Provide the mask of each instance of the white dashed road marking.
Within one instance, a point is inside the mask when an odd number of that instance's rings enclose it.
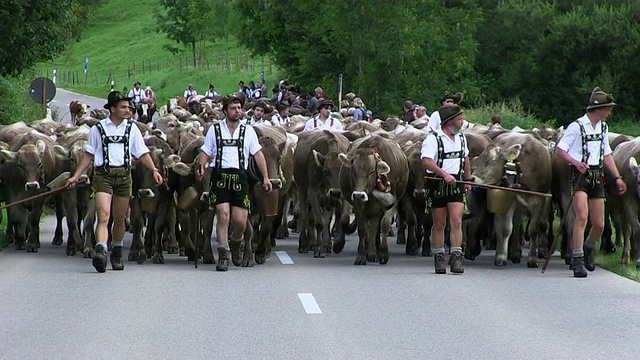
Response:
[[[322,313],[315,299],[311,293],[298,293],[298,296],[307,314],[322,314]]]
[[[287,253],[286,251],[275,251],[275,253],[278,258],[283,265],[290,265],[294,264],[293,260],[291,258]]]

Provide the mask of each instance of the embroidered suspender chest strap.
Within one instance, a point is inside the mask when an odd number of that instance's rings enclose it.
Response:
[[[604,134],[607,128],[607,123],[601,122],[601,134],[586,134],[586,130],[581,122],[577,121],[580,128],[581,137],[582,145],[582,158],[581,162],[587,163],[588,159],[588,142],[600,141],[599,167],[603,167],[604,163],[604,157],[605,143]]]
[[[465,138],[463,134],[457,134],[460,138],[461,144],[461,149],[458,151],[444,152],[444,145],[442,140],[438,134],[433,134],[436,138],[437,143],[438,147],[438,156],[436,163],[438,167],[442,168],[445,159],[460,159],[460,163],[457,175],[460,175],[464,168],[464,160]]]
[[[222,154],[224,146],[234,146],[238,148],[239,163],[241,172],[245,170],[244,145],[244,139],[246,130],[246,126],[244,124],[240,124],[240,131],[238,139],[223,139],[221,132],[221,127],[219,123],[213,125],[216,133],[216,169],[218,170],[222,169]]]
[[[123,144],[124,148],[124,168],[128,173],[130,169],[130,156],[129,141],[132,124],[131,122],[127,121],[125,131],[123,136],[107,136],[101,122],[98,122],[96,125],[100,133],[102,144],[103,155],[104,161],[102,166],[98,167],[104,171],[104,172],[108,173],[110,169],[109,156],[108,145],[112,143]]]

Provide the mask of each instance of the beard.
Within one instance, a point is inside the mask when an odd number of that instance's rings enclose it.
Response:
[[[237,122],[241,119],[238,117],[229,117],[228,115],[227,120],[227,121],[232,122]]]

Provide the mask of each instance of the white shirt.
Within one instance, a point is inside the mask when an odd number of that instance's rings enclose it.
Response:
[[[215,90],[213,91],[208,90],[205,94],[204,96],[208,98],[212,98],[213,97],[218,96],[218,94]]]
[[[184,92],[184,96],[183,96],[185,100],[189,100],[187,99],[192,96],[196,96],[197,95],[197,91],[196,90],[190,91],[188,89]]]
[[[138,104],[142,102],[142,101],[146,99],[146,95],[144,90],[142,89],[138,89],[132,88],[134,89],[131,89],[128,95],[129,98],[133,98],[134,104]]]
[[[304,129],[304,131],[318,129],[324,130],[322,129],[342,131],[343,129],[342,123],[337,119],[330,117],[324,122],[318,117],[313,118],[308,120]]]
[[[244,163],[246,171],[249,164],[249,155],[255,155],[261,148],[255,130],[250,126],[246,126],[244,140]],[[210,126],[205,138],[204,144],[200,148],[206,155],[213,158],[213,160],[208,167],[215,167],[217,151],[216,136],[215,126]],[[224,146],[222,150],[222,158],[221,165],[223,169],[233,168],[238,169],[240,168],[238,153],[238,148],[234,146]],[[239,139],[240,133],[240,126],[237,127],[231,135],[226,119],[219,123],[222,134],[222,139]]]
[[[442,140],[444,153],[447,153],[461,150],[462,146],[460,134],[456,134],[453,141],[441,129],[434,133],[430,133],[425,139],[422,144],[421,151],[421,159],[428,158],[437,162],[438,158],[438,145],[436,137],[437,135]],[[443,159],[442,164],[442,169],[449,174],[453,175],[462,174],[464,170],[464,162],[461,167],[461,162],[460,158],[455,158],[453,159]],[[465,140],[464,149],[462,149],[463,153],[463,157],[469,156],[469,152],[466,139]],[[428,170],[427,173],[431,174]]]
[[[250,120],[249,124],[253,126],[254,125],[263,125],[272,126],[271,122],[268,121],[263,118],[259,120],[252,116]]]
[[[289,123],[290,122],[290,118],[288,116],[283,118],[280,114],[276,113],[276,114],[272,116],[271,122],[275,125],[285,125]]]
[[[441,128],[441,119],[438,111],[434,111],[429,118],[429,121],[428,126],[430,130],[434,132],[440,130]]]
[[[586,114],[572,123],[567,127],[557,145],[558,148],[567,152],[571,158],[577,161],[582,161],[583,152],[582,147],[582,139],[581,130],[578,122],[582,123],[584,127],[586,136],[594,134],[600,135],[602,132],[603,121],[598,121],[594,128]],[[602,143],[599,141],[587,141],[588,156],[586,164],[590,166],[598,166],[600,161],[600,154]],[[604,149],[603,157],[612,153],[608,139],[608,128],[603,133]]]
[[[93,126],[90,131],[89,136],[89,140],[84,149],[88,153],[94,155],[94,164],[98,167],[104,165],[104,159],[102,138],[99,130],[97,126]],[[150,152],[145,144],[141,132],[135,124],[131,122],[131,128],[129,138],[130,164],[132,163],[131,159],[131,155],[138,159],[145,154]],[[115,143],[108,144],[109,165],[115,167],[124,165],[124,144]],[[109,117],[100,121],[107,136],[123,136],[128,123],[128,121],[123,121],[118,127],[113,123]]]

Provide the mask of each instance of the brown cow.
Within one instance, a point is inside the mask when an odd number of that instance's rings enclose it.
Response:
[[[54,143],[50,138],[33,130],[13,140],[9,150],[0,151],[1,156],[5,162],[1,176],[3,183],[7,190],[7,202],[11,203],[42,192],[46,191],[46,184],[57,176],[55,162],[55,154],[53,150]],[[40,220],[46,198],[42,197],[7,209],[9,220],[7,230],[15,235],[15,249],[20,250],[25,249],[25,242],[27,225],[26,221],[28,217],[30,231],[28,237],[26,247],[27,252],[36,252],[40,244]],[[68,250],[75,248],[75,244],[68,245]]]
[[[90,107],[89,105],[82,102],[78,100],[72,100],[69,105],[69,111],[71,119],[71,124],[75,125],[77,120],[87,114],[88,110]]]
[[[406,189],[409,171],[405,155],[397,143],[380,136],[375,135],[361,141],[357,146],[352,145],[349,151],[349,155],[342,153],[338,156],[343,165],[340,171],[340,185],[342,197],[354,206],[359,238],[358,254],[355,261],[355,265],[365,265],[369,262],[378,262],[385,265],[389,259],[387,241],[391,220],[396,211],[397,202],[403,195]],[[391,183],[391,192],[384,192],[376,189],[377,185],[376,180],[384,175]]]
[[[494,144],[488,146],[482,154],[472,160],[473,175],[478,183],[497,185],[501,182],[506,161],[511,158],[519,160],[522,171],[521,186],[527,189],[539,192],[548,193],[551,187],[551,180],[552,174],[551,159],[548,148],[539,141],[532,135],[513,132],[508,132],[495,137]],[[534,195],[516,194],[505,213],[494,214],[494,224],[497,241],[495,266],[506,266],[508,247],[508,242],[514,227],[519,225],[514,224],[514,213],[519,210],[530,217],[529,231],[531,242],[527,267],[538,267],[537,256],[539,250],[541,256],[546,256],[546,244],[543,240],[546,236],[548,224],[546,217],[550,203],[548,198]],[[520,248],[518,242],[518,246],[514,246],[510,255],[511,260],[516,263],[520,261]]]
[[[299,207],[299,221],[301,230],[298,249],[299,253],[305,253],[314,247],[314,257],[322,258],[327,253],[331,253],[331,242],[329,228],[333,212],[337,212],[336,222],[340,224],[336,238],[333,245],[333,252],[338,253],[343,249],[345,242],[345,232],[344,227],[349,223],[347,204],[340,197],[341,192],[339,179],[340,165],[338,155],[347,151],[349,141],[341,134],[327,130],[304,132],[300,134],[294,157],[294,176],[296,184]]]

